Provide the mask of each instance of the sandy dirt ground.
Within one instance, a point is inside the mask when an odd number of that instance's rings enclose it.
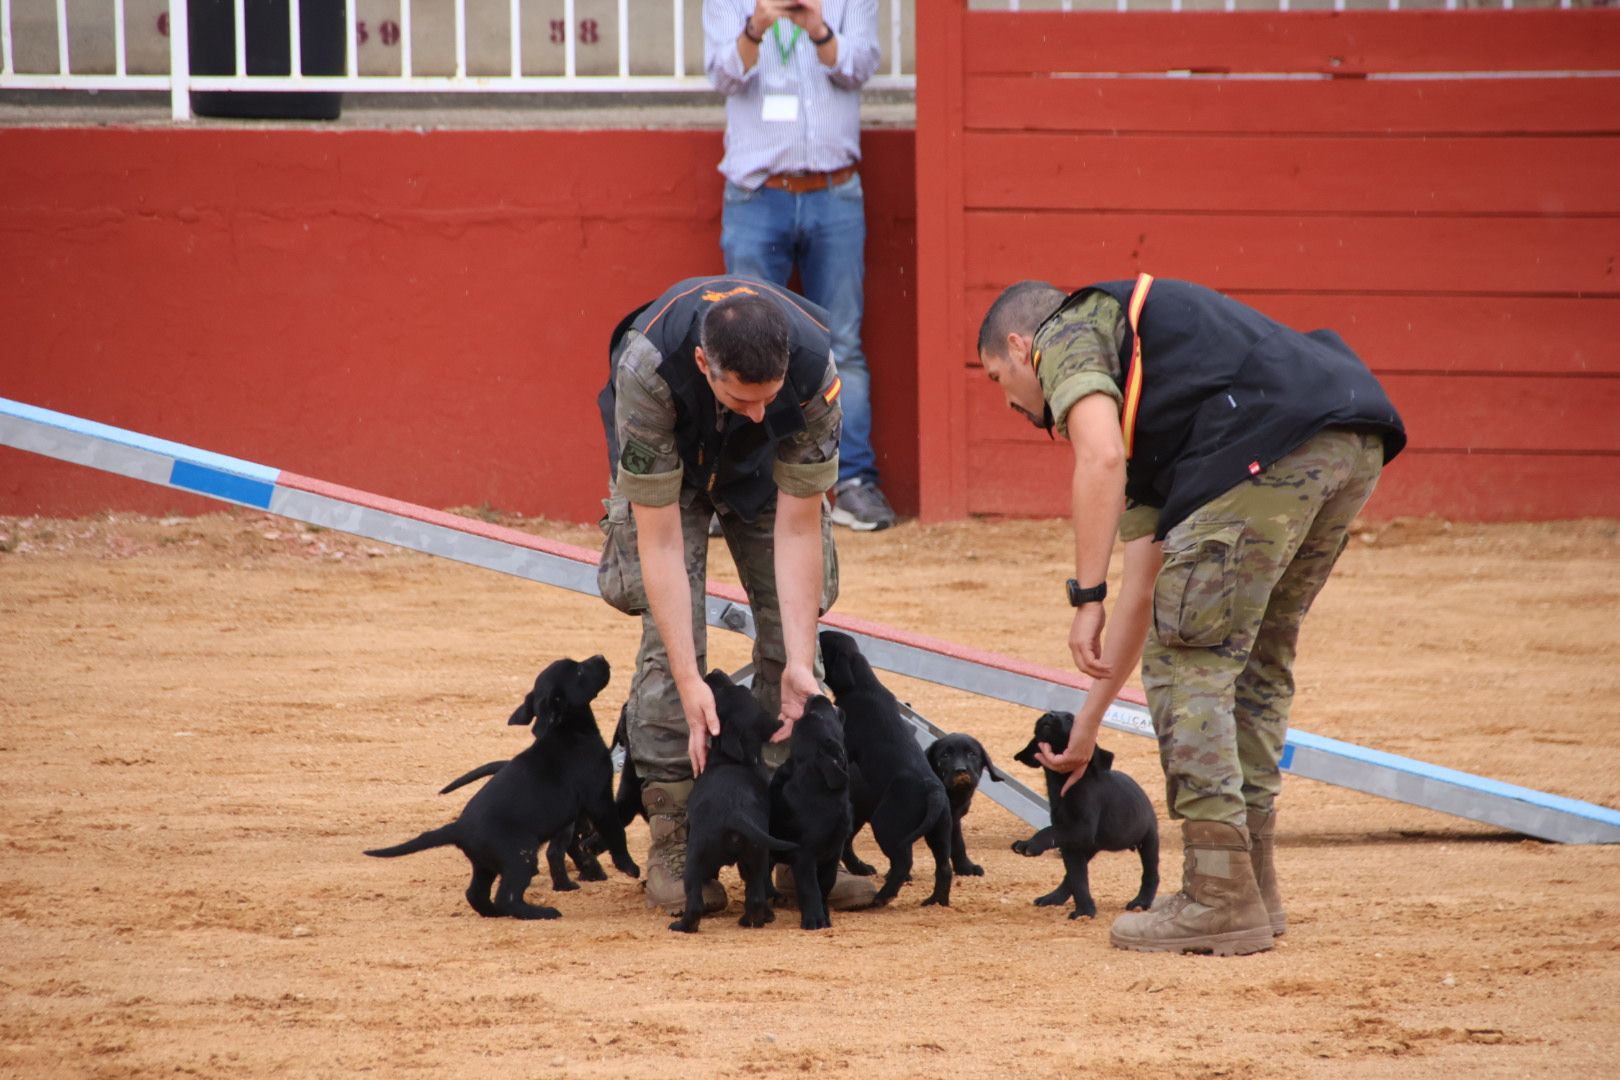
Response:
[[[382,862],[359,853],[447,821],[462,803],[434,792],[465,768],[518,751],[528,738],[504,721],[544,662],[602,650],[616,669],[597,714],[608,729],[629,682],[637,629],[596,600],[246,512],[195,518],[0,521],[0,1074],[8,1077],[269,1076],[596,1077],[1280,1077],[1620,1075],[1620,847],[1562,847],[1294,777],[1284,786],[1278,856],[1291,929],[1271,953],[1235,959],[1128,954],[1107,947],[1107,922],[1136,888],[1134,855],[1099,855],[1091,874],[1102,917],[1076,921],[1029,902],[1060,879],[1057,855],[1025,860],[1008,848],[1028,827],[981,796],[967,822],[968,847],[988,874],[958,881],[950,908],[921,908],[915,884],[888,910],[838,915],[830,932],[802,933],[791,916],[754,931],[724,917],[685,937],[643,909],[636,881],[620,876],[556,897],[542,879],[530,893],[564,913],[544,924],[479,919],[463,901],[468,865],[453,848]],[[1620,531],[1614,522],[1482,527],[1418,520],[1362,529],[1304,630],[1294,722],[1310,731],[1613,807],[1620,801]],[[1067,531],[1055,522],[977,522],[841,538],[845,588],[838,610],[1055,666],[1065,663]],[[975,733],[1009,767],[1035,716],[1028,710],[896,678],[894,690],[943,727]],[[1104,742],[1164,810],[1156,753],[1149,739],[1105,731]],[[744,640],[715,631],[710,659],[730,668],[747,661]],[[1165,829],[1164,878],[1179,881],[1178,833]],[[595,530],[528,523],[563,540],[593,545]],[[636,824],[631,850],[645,854],[646,827]]]

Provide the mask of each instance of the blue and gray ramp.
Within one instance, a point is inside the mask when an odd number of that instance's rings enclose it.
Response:
[[[505,528],[22,403],[0,397],[0,444],[155,484],[205,496],[594,596],[597,553]],[[1553,841],[1571,843],[1620,843],[1620,811],[1300,731],[1290,731],[1281,765],[1293,774]],[[1035,709],[1073,709],[1090,684],[1076,673],[1051,669],[847,616],[829,615],[823,624],[854,635],[873,667]],[[743,593],[731,586],[710,586],[707,598],[708,623],[752,637],[755,627]],[[1047,823],[1046,802],[1024,787],[985,784],[979,789],[1037,828]],[[1152,727],[1143,701],[1122,699],[1111,706],[1103,722],[1111,728],[1152,737]],[[920,740],[929,742],[935,733],[926,720],[911,714]]]

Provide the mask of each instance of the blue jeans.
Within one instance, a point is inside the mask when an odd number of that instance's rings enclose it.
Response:
[[[829,311],[831,346],[842,382],[843,421],[840,442],[839,481],[858,478],[875,484],[878,475],[871,439],[870,379],[860,337],[864,303],[864,203],[860,176],[856,175],[846,182],[820,191],[798,194],[763,187],[751,192],[727,181],[725,186],[721,244],[728,274],[752,276],[785,286],[796,263],[804,297]]]

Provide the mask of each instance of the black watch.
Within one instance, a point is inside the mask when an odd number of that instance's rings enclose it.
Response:
[[[1069,602],[1072,606],[1077,608],[1087,603],[1103,601],[1107,594],[1107,588],[1106,581],[1091,588],[1081,588],[1076,579],[1071,578],[1066,581],[1066,585]]]

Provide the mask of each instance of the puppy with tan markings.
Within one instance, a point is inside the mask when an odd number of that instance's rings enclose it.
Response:
[[[1070,775],[1043,768],[1035,755],[1042,744],[1058,747],[1067,746],[1074,721],[1071,713],[1053,711],[1036,719],[1033,739],[1013,757],[1021,763],[1045,771],[1052,823],[1026,840],[1013,842],[1012,849],[1022,855],[1036,856],[1056,845],[1062,856],[1066,875],[1057,889],[1034,900],[1038,906],[1057,906],[1072,898],[1074,906],[1069,918],[1095,917],[1097,909],[1089,889],[1088,865],[1098,851],[1137,850],[1142,863],[1140,892],[1126,904],[1126,910],[1148,910],[1158,889],[1158,833],[1155,812],[1145,792],[1129,776],[1112,770],[1113,754],[1097,746],[1080,780],[1064,796],[1061,792]]]
[[[952,864],[955,875],[983,876],[984,868],[970,860],[966,852],[962,831],[962,819],[968,811],[982,775],[987,775],[994,783],[1001,780],[995,775],[990,757],[978,740],[966,734],[948,734],[935,740],[925,752],[928,763],[945,787],[952,814]]]

